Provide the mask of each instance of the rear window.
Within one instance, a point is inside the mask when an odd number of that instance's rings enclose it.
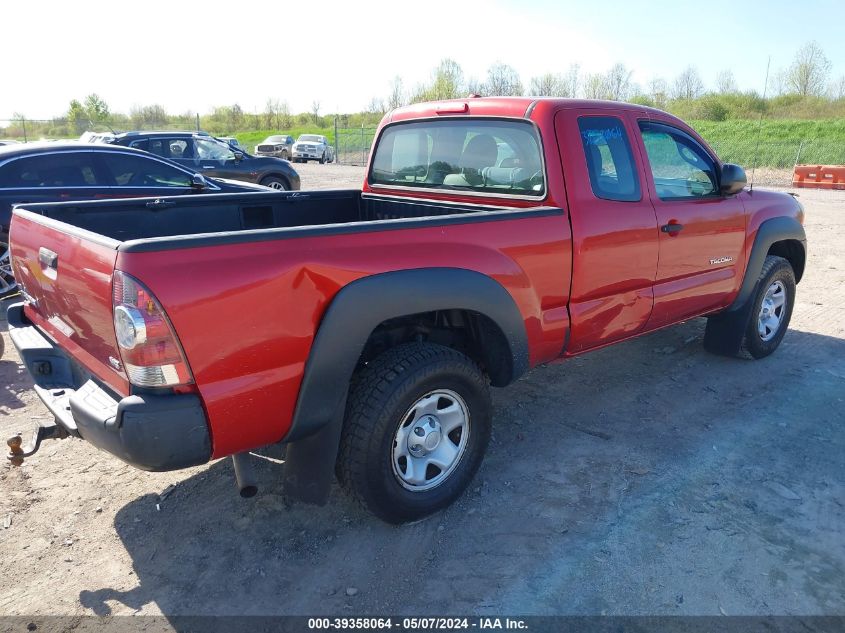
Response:
[[[465,191],[510,196],[545,196],[546,186],[539,137],[535,128],[530,122],[490,119],[455,118],[446,120],[419,121],[395,124],[384,129],[375,150],[369,180],[371,184],[378,185]]]
[[[621,201],[639,201],[641,197],[639,182],[630,145],[622,121],[615,117],[590,116],[578,118],[579,126],[592,189],[595,196],[603,199]]]

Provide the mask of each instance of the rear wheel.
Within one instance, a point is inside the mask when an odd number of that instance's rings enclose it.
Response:
[[[11,259],[8,236],[5,234],[0,234],[0,298],[14,294],[18,288],[12,272]]]
[[[273,176],[267,177],[261,180],[260,184],[277,190],[285,191],[289,189],[288,184],[282,179],[278,177]]]
[[[491,403],[487,380],[477,365],[466,356],[450,348],[428,343],[413,343],[399,346],[386,352],[368,365],[357,378],[350,394],[337,466],[340,481],[364,507],[386,521],[396,523],[416,520],[447,506],[463,493],[480,465],[489,440],[491,428]]]

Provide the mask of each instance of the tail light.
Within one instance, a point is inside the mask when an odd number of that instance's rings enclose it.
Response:
[[[129,275],[120,271],[115,271],[113,279],[113,312],[115,332],[121,359],[129,380],[133,385],[145,387],[171,387],[192,383],[193,379],[182,349],[170,322],[157,300],[145,286]]]

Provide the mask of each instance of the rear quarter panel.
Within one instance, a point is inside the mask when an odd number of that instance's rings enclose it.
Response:
[[[571,268],[569,227],[564,214],[406,229],[359,232],[153,252],[121,252],[116,267],[140,279],[158,297],[167,312],[183,346],[208,413],[213,439],[214,458],[282,440],[289,429],[303,372],[317,328],[330,301],[340,288],[356,279],[381,272],[426,267],[455,267],[479,271],[497,280],[510,292],[524,317],[532,365],[555,358],[561,353],[569,321],[566,308]]]

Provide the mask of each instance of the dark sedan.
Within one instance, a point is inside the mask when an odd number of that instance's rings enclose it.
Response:
[[[206,177],[172,162],[139,150],[109,145],[72,142],[53,142],[0,146],[0,297],[10,294],[15,290],[8,245],[8,235],[12,206],[17,203],[66,201],[124,197],[147,197],[188,194],[268,191],[264,186]]]
[[[210,176],[228,178],[256,183],[280,190],[300,190],[300,176],[289,162],[280,158],[251,155],[202,132],[181,132],[139,131],[118,134],[109,142],[115,144],[141,149],[176,162],[188,168]]]

